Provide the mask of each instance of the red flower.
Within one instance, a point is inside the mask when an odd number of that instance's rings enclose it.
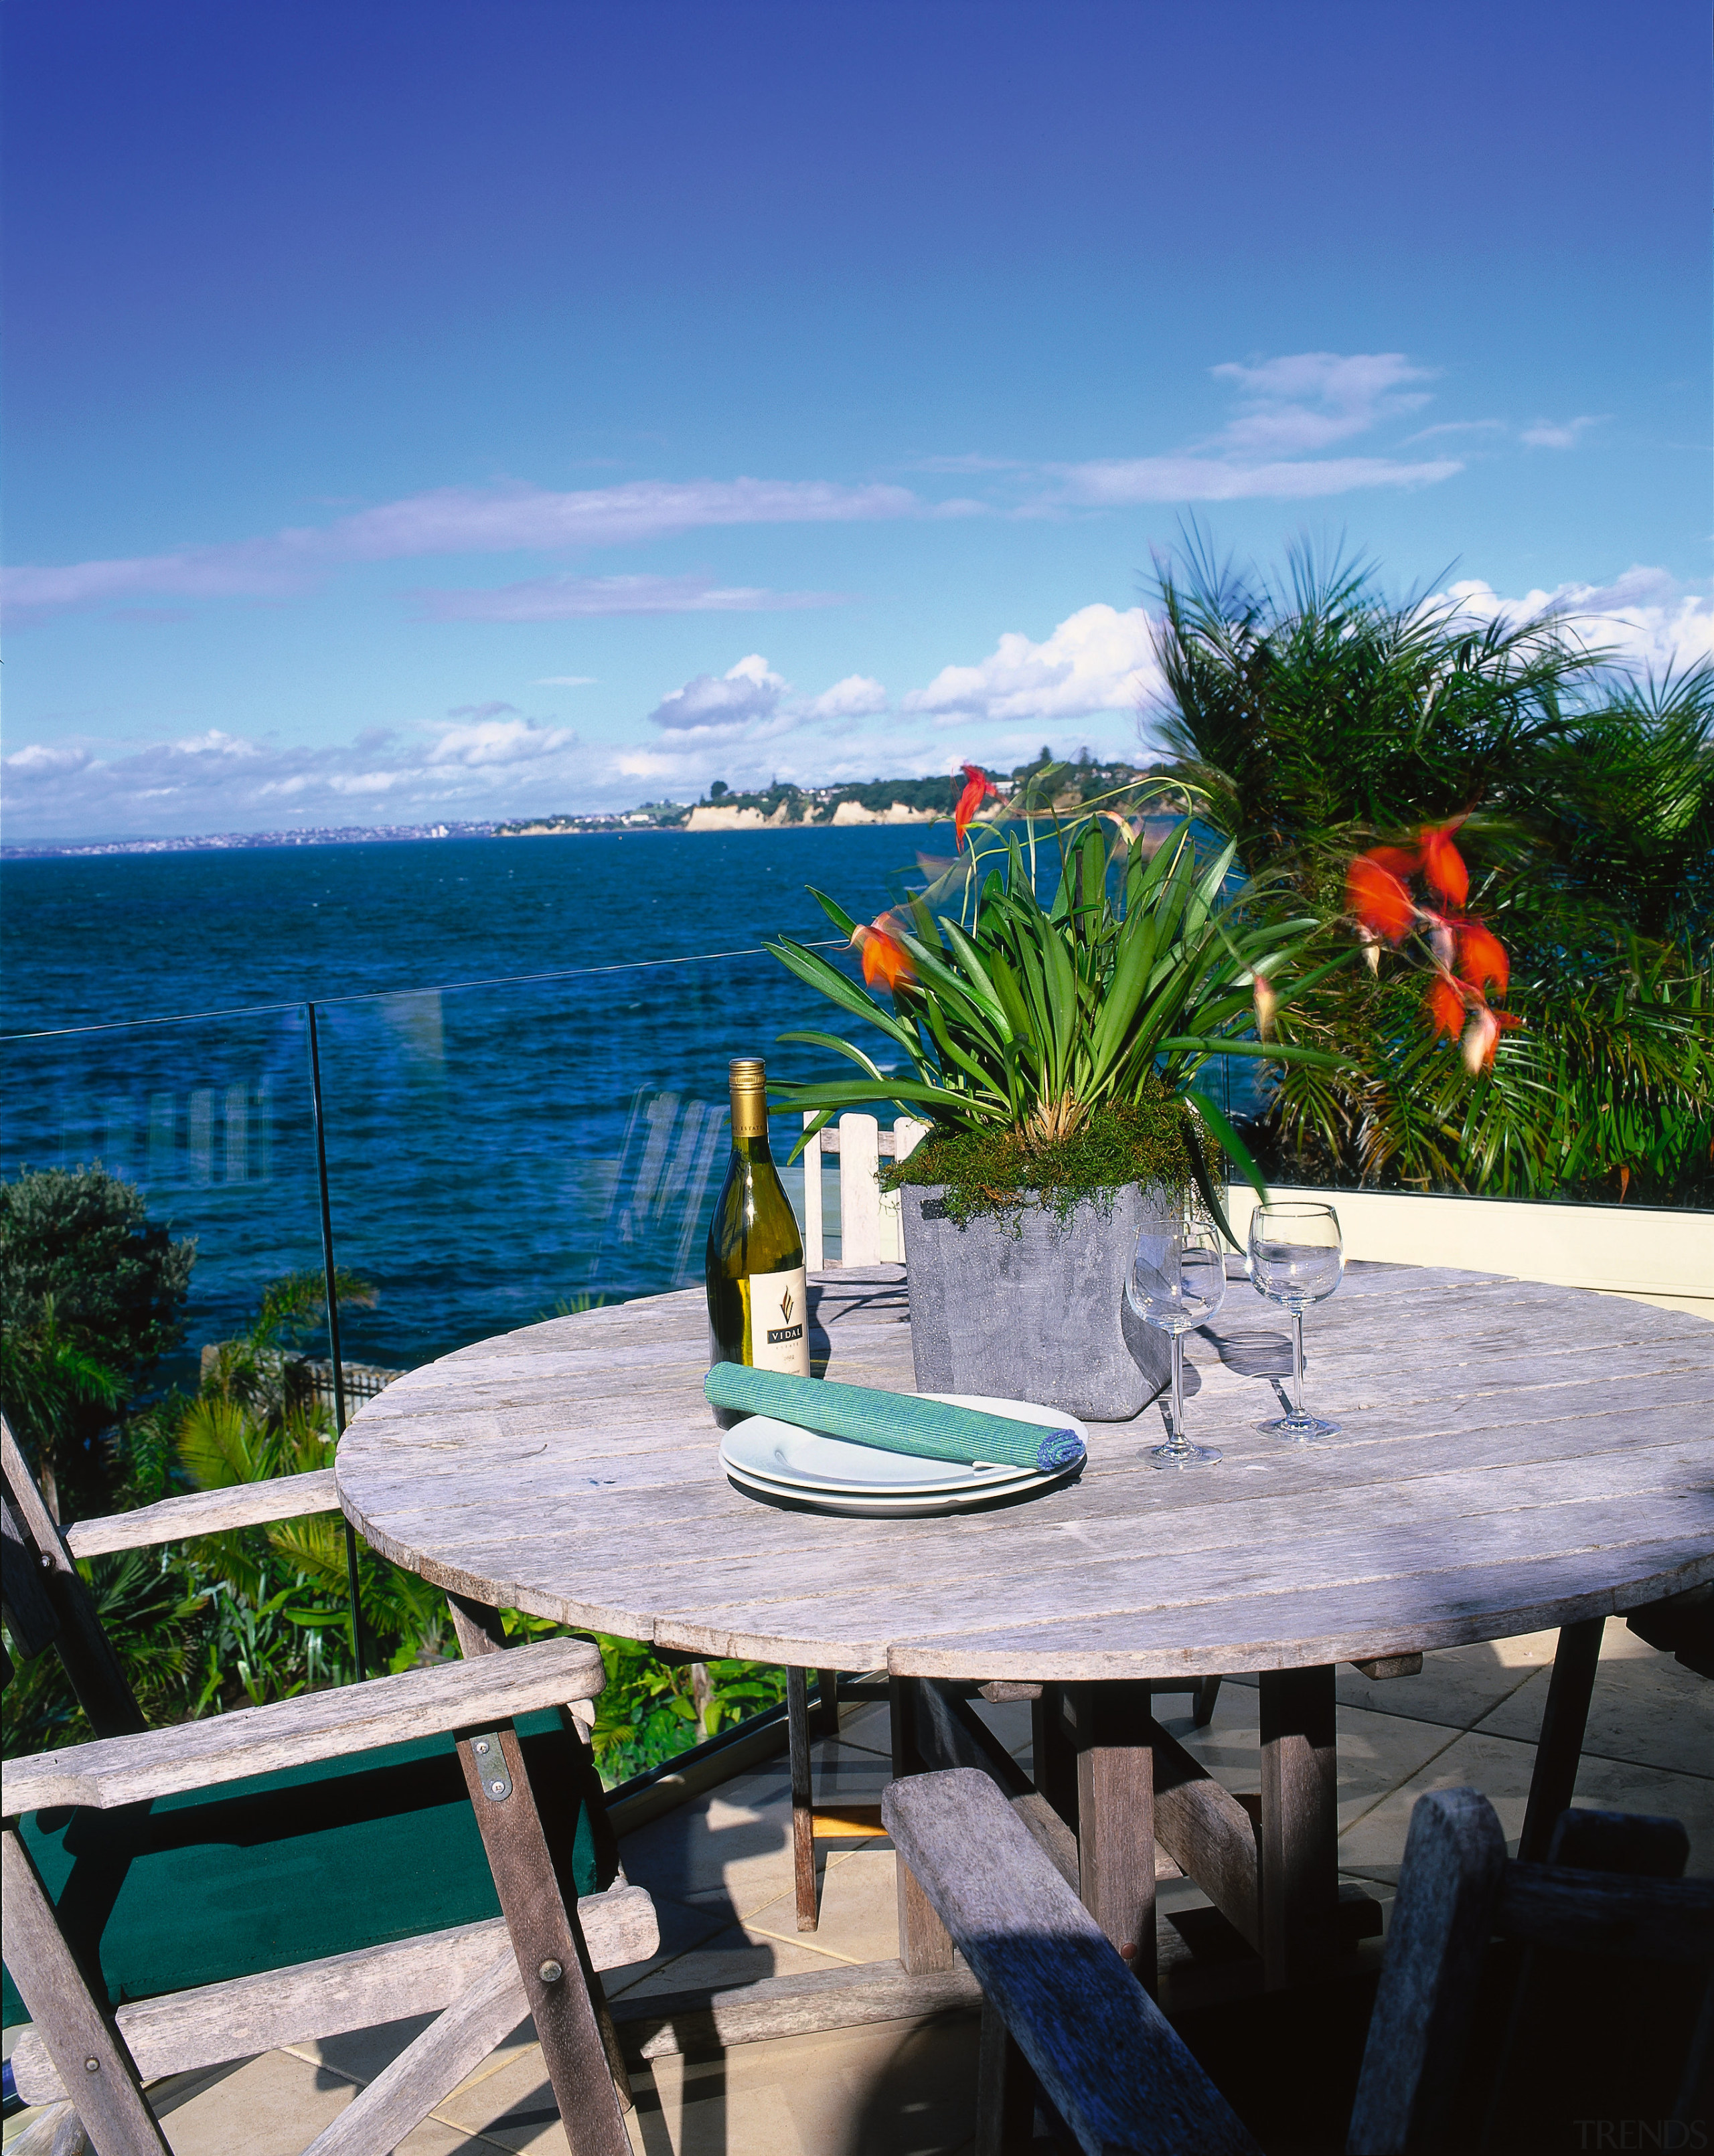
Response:
[[[1456,1040],[1465,1024],[1466,998],[1458,986],[1447,974],[1437,973],[1427,993],[1426,1006],[1436,1034]]]
[[[1424,827],[1419,834],[1423,871],[1429,885],[1452,905],[1462,906],[1469,896],[1469,870],[1451,840],[1464,819],[1460,818],[1442,827]]]
[[[1379,857],[1382,854],[1396,854],[1397,850],[1384,849],[1356,858],[1351,865],[1347,881],[1347,905],[1364,927],[1395,943],[1402,940],[1415,923],[1418,911],[1401,876]]]
[[[861,951],[863,976],[867,985],[872,986],[878,981],[896,995],[901,985],[908,986],[916,979],[910,957],[894,932],[895,916],[884,912],[871,925],[855,927],[850,942]]]
[[[961,767],[966,783],[955,809],[955,844],[961,847],[969,824],[986,799],[997,795],[997,790],[980,767],[966,762]]]
[[[1498,939],[1480,922],[1471,921],[1459,925],[1458,973],[1464,982],[1475,990],[1504,997],[1509,980],[1509,960]]]
[[[1473,1076],[1493,1061],[1501,1030],[1519,1026],[1522,1021],[1511,1013],[1494,1010],[1485,1003],[1479,1003],[1471,1011],[1463,1044],[1463,1055],[1467,1070]]]

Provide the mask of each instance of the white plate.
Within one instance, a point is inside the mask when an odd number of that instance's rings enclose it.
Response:
[[[802,1491],[901,1497],[956,1491],[992,1492],[1005,1486],[1046,1480],[1034,1469],[1000,1464],[972,1466],[890,1451],[830,1436],[769,1418],[750,1417],[726,1433],[719,1451],[723,1466],[772,1485]],[[978,1396],[922,1395],[954,1405],[984,1411],[1009,1419],[1071,1430],[1087,1445],[1087,1430],[1073,1418],[1040,1404]]]
[[[762,1499],[785,1503],[794,1508],[841,1517],[894,1518],[942,1515],[1009,1499],[1028,1496],[1058,1486],[1073,1470],[1054,1476],[1028,1475],[1022,1481],[957,1491],[923,1491],[914,1495],[881,1496],[842,1491],[816,1491],[753,1477],[728,1465],[726,1472],[733,1486]]]

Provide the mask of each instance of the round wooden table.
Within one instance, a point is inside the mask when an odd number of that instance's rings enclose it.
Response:
[[[889,1522],[826,1517],[768,1507],[726,1481],[702,1386],[708,1351],[700,1289],[552,1320],[478,1343],[404,1375],[362,1408],[339,1447],[336,1473],[342,1509],[378,1552],[461,1594],[703,1656],[930,1676],[1077,1681],[1291,1669],[1506,1636],[1629,1608],[1714,1577],[1714,1326],[1614,1296],[1441,1270],[1352,1265],[1340,1293],[1306,1318],[1309,1399],[1343,1434],[1315,1447],[1288,1447],[1251,1426],[1279,1409],[1273,1384],[1227,1367],[1211,1341],[1192,1335],[1189,1433],[1224,1450],[1219,1465],[1163,1474],[1142,1457],[1162,1436],[1160,1412],[1092,1429],[1089,1465],[1079,1481],[1022,1506],[945,1518]],[[811,1291],[817,1373],[903,1391],[914,1383],[902,1267],[824,1274]],[[1239,1363],[1255,1334],[1284,1335],[1282,1315],[1238,1280],[1211,1328]]]
[[[1714,1325],[1610,1296],[1440,1269],[1358,1265],[1306,1321],[1309,1403],[1343,1430],[1314,1447],[1289,1447],[1253,1427],[1279,1410],[1277,1380],[1243,1372],[1284,1365],[1285,1319],[1238,1278],[1207,1335],[1192,1336],[1188,1433],[1224,1450],[1219,1465],[1161,1473],[1143,1456],[1162,1436],[1160,1411],[1091,1430],[1089,1466],[1078,1482],[1023,1505],[939,1519],[879,1521],[821,1517],[759,1503],[726,1481],[701,1385],[708,1361],[703,1296],[696,1289],[546,1322],[476,1344],[405,1375],[361,1409],[339,1446],[336,1471],[342,1509],[377,1551],[460,1595],[704,1656],[888,1673],[900,1680],[980,1679],[1087,1687],[1085,1720],[1121,1686],[1146,1702],[1146,1680],[1263,1671],[1262,1884],[1304,1910],[1333,1893],[1332,1667],[1598,1619],[1714,1578]],[[811,1289],[816,1369],[848,1382],[904,1391],[914,1382],[902,1267],[828,1271]],[[1280,1913],[1275,1941],[1304,1924]]]

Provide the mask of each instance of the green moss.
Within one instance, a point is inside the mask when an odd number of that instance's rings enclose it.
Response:
[[[904,1162],[883,1166],[883,1188],[945,1185],[946,1211],[960,1225],[978,1216],[1009,1218],[1015,1229],[1026,1209],[1050,1209],[1063,1225],[1081,1202],[1092,1199],[1109,1214],[1117,1189],[1141,1183],[1183,1190],[1192,1178],[1188,1113],[1181,1102],[1157,1084],[1138,1102],[1104,1106],[1071,1138],[1031,1143],[1019,1131],[934,1130]]]

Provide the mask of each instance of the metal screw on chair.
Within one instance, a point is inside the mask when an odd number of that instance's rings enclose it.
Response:
[[[94,2056],[89,2056],[84,2062],[85,2071],[95,2074],[100,2071],[100,2060]]]
[[[492,1794],[497,1797],[503,1796],[506,1793],[506,1785],[503,1781],[497,1780],[490,1784]]]
[[[552,1984],[560,1981],[564,1973],[561,1964],[549,1958],[541,1964],[538,1971],[539,1979],[545,1984]]]
[[[476,1740],[475,1748],[478,1755],[486,1755],[490,1748],[488,1742],[486,1738]]]

